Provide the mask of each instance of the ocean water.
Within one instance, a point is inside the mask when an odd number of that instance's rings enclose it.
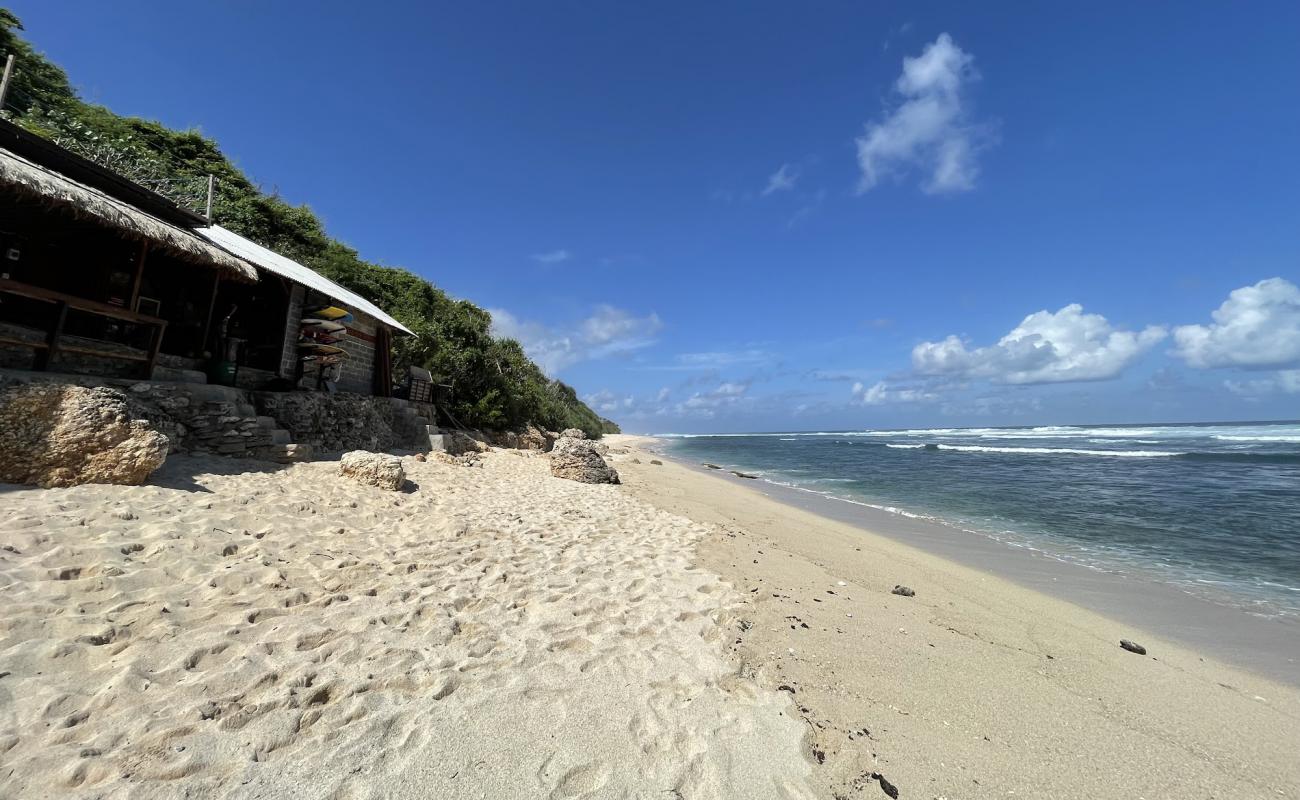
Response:
[[[672,456],[752,472],[767,481],[908,516],[930,519],[973,535],[981,535],[1094,568],[1170,583],[1194,594],[1266,616],[1300,617],[1300,423],[1264,423],[958,428],[720,435],[664,435]]]

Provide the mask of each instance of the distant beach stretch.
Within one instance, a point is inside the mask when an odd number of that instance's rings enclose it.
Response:
[[[755,473],[769,482],[831,499],[934,522],[1095,569],[1140,575],[1174,585],[1198,596],[1241,607],[1260,617],[1300,617],[1300,505],[1286,487],[1300,486],[1300,423],[1210,424],[950,428],[670,437],[671,451],[688,460],[714,462]]]

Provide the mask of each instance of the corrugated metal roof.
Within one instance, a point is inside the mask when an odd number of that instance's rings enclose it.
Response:
[[[371,303],[355,293],[325,278],[309,268],[219,226],[196,229],[198,233],[225,250],[260,267],[318,291],[352,309],[361,311],[396,329],[413,335],[413,332]]]

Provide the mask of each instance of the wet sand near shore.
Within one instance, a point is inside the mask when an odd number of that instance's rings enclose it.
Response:
[[[665,510],[719,527],[697,545],[698,564],[729,581],[745,600],[730,640],[733,653],[762,684],[791,694],[803,718],[814,780],[824,796],[839,798],[913,797],[1146,798],[1300,798],[1300,690],[1291,684],[1227,664],[1175,640],[1034,589],[769,497],[749,483],[708,474],[642,449],[615,458],[628,492]],[[622,436],[610,442],[637,448],[659,448],[655,441]],[[1119,648],[1120,638],[1136,640],[1149,650],[1144,657]],[[913,598],[890,593],[896,583],[915,589]],[[1274,665],[1285,678],[1287,642]]]

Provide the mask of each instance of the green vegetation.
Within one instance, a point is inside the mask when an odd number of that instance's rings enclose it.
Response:
[[[437,382],[453,387],[446,411],[453,422],[476,428],[518,429],[530,422],[548,430],[579,428],[592,437],[618,429],[580,401],[571,387],[546,377],[516,341],[492,337],[489,313],[467,301],[456,300],[414,273],[364,261],[353,248],[329,237],[308,206],[292,206],[273,194],[266,194],[226,158],[215,142],[196,131],[176,131],[149,120],[119,116],[105,108],[80,101],[63,70],[40,54],[16,33],[22,25],[10,11],[0,8],[0,54],[16,53],[17,64],[4,114],[13,121],[193,209],[201,210],[206,197],[207,175],[216,176],[213,216],[222,226],[281,253],[362,295],[410,328],[417,335],[394,337],[394,373],[402,376],[410,364],[428,368]]]

